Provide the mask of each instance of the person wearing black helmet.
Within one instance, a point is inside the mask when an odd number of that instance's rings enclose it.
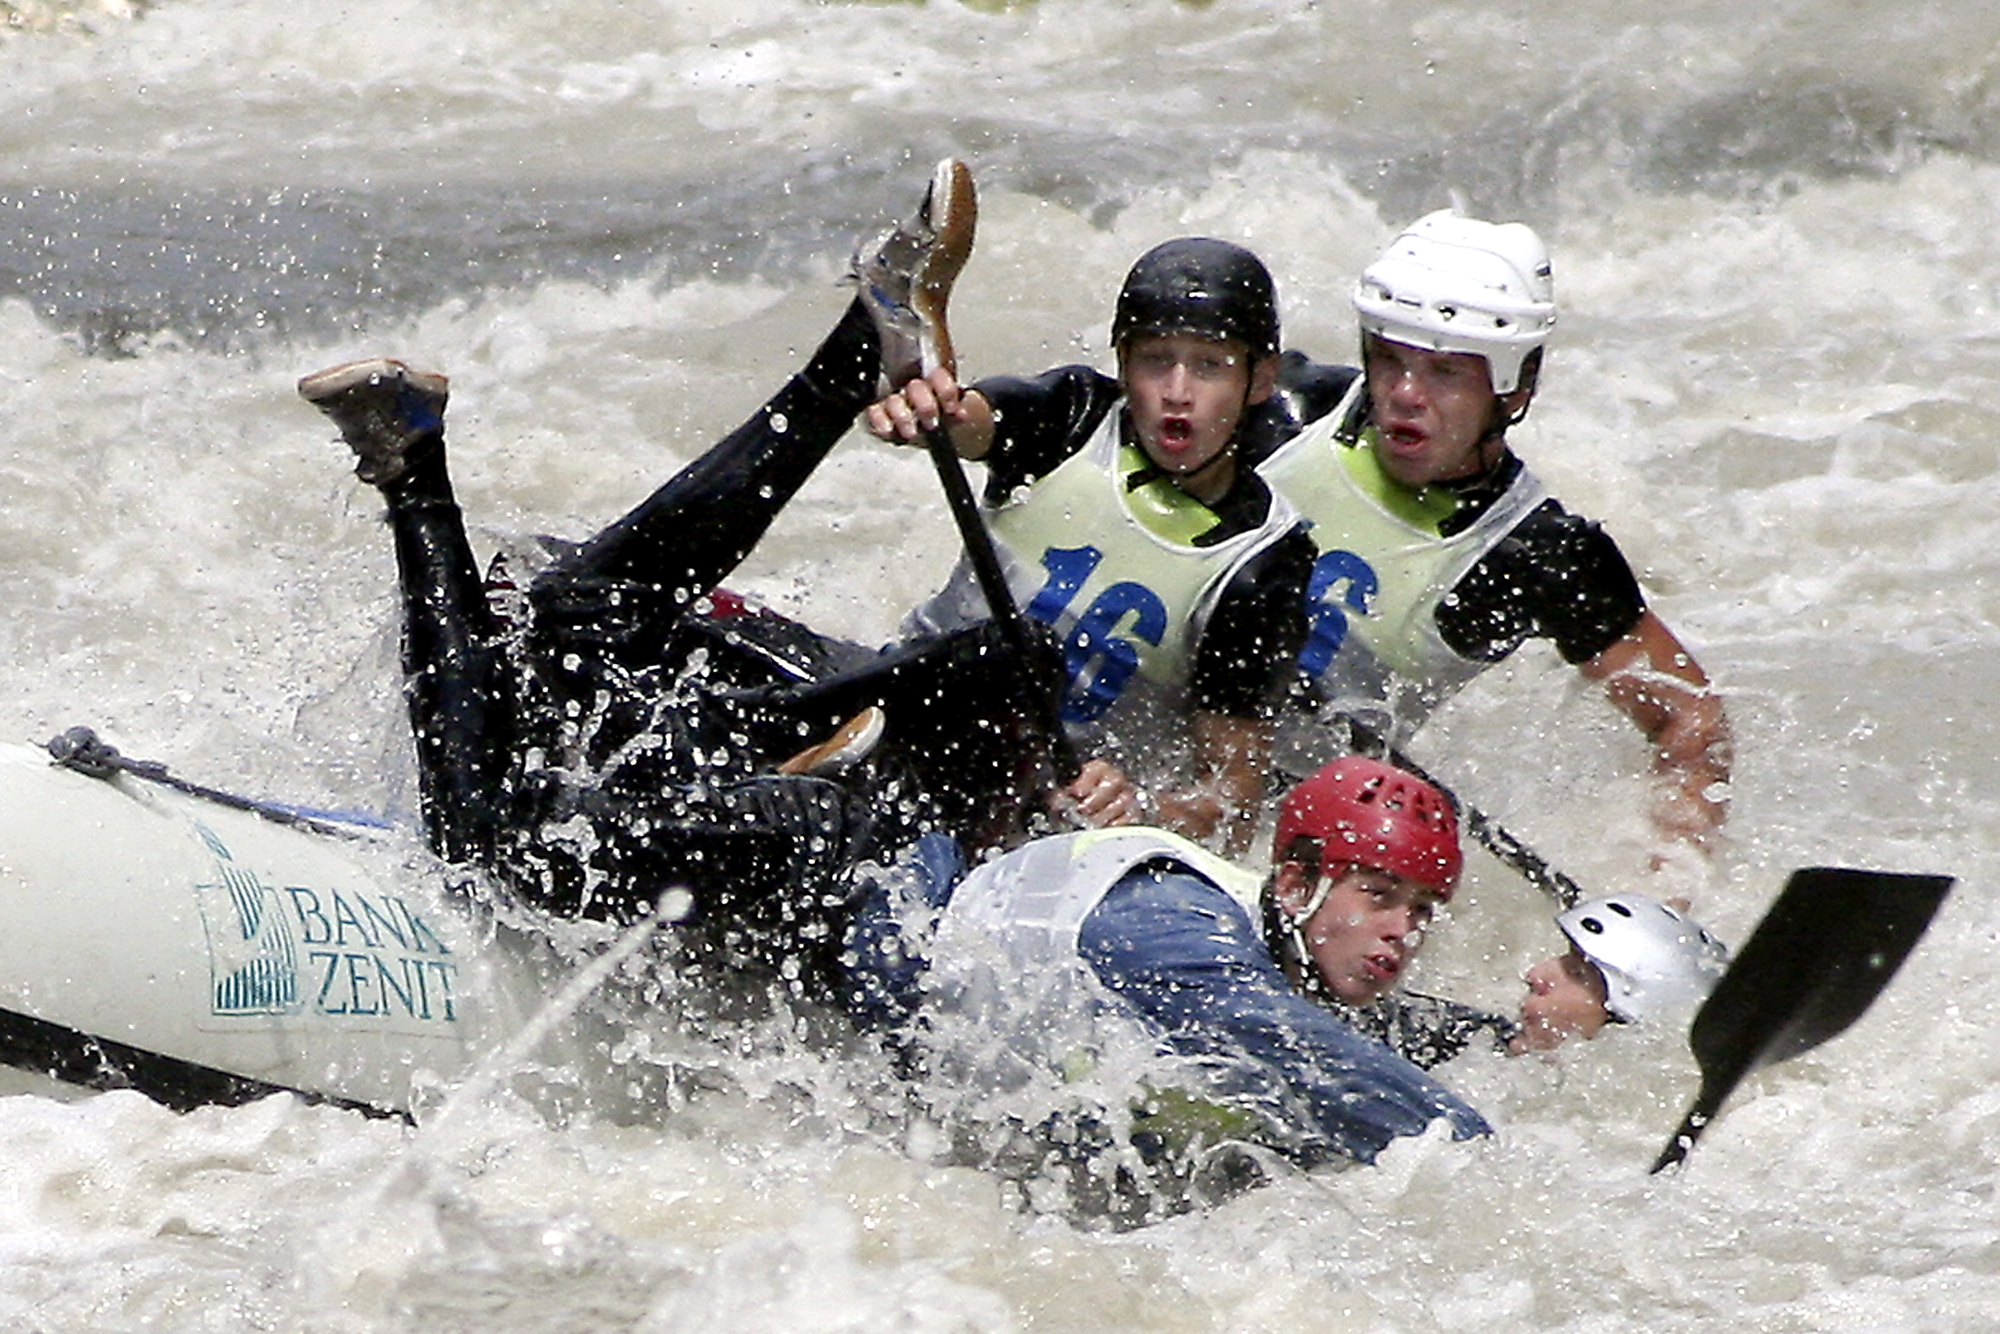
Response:
[[[869,408],[865,424],[880,438],[914,444],[942,426],[959,456],[987,465],[983,512],[1019,606],[1061,639],[1069,682],[1061,715],[1088,760],[1067,793],[1089,823],[1149,822],[1242,846],[1261,801],[1271,721],[1305,631],[1300,605],[1313,552],[1290,507],[1238,460],[1239,427],[1272,393],[1280,331],[1275,287],[1262,261],[1242,247],[1214,238],[1178,238],[1153,247],[1134,264],[1119,293],[1112,325],[1118,376],[1073,364],[1030,378],[996,377],[961,388],[951,370],[936,370]],[[911,616],[911,628],[933,633],[963,624],[984,610],[969,569],[962,567],[944,591]]]

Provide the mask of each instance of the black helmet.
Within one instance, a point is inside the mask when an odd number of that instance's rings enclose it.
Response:
[[[1215,339],[1233,339],[1248,345],[1254,358],[1278,355],[1279,324],[1274,283],[1264,264],[1249,250],[1222,240],[1198,237],[1173,239],[1149,250],[1132,267],[1119,294],[1112,329],[1113,345],[1121,347],[1134,335],[1184,333]]]

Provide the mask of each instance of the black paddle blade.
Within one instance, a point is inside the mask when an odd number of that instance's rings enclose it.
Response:
[[[1951,877],[1835,868],[1797,869],[1697,1014],[1688,1039],[1702,1073],[1701,1090],[1681,1126],[1651,1169],[1655,1173],[1684,1159],[1705,1126],[1741,1079],[1758,1069],[1802,1054],[1848,1028],[1883,990],[1925,930],[1954,881]]]

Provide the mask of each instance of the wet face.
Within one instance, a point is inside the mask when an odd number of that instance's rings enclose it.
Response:
[[[1609,1021],[1606,982],[1599,969],[1573,948],[1567,954],[1546,959],[1530,968],[1525,977],[1527,992],[1519,1008],[1522,1031],[1510,1048],[1516,1052],[1549,1050],[1571,1037],[1593,1038]]]
[[[1424,931],[1434,919],[1441,901],[1435,889],[1375,870],[1346,867],[1330,886],[1323,901],[1299,928],[1308,959],[1329,991],[1344,1002],[1360,1005],[1375,1001],[1393,986],[1421,948]],[[1292,918],[1309,907],[1317,885],[1317,873],[1297,862],[1285,862],[1277,868],[1274,890],[1281,908]]]
[[[1493,394],[1487,360],[1475,354],[1428,351],[1369,335],[1364,343],[1364,361],[1377,436],[1375,447],[1378,460],[1389,477],[1411,488],[1472,476],[1491,466],[1499,453],[1499,432],[1508,418],[1526,405],[1526,389],[1503,397]]]
[[[1120,350],[1121,377],[1137,442],[1152,463],[1198,499],[1212,502],[1226,493],[1234,480],[1234,436],[1245,408],[1270,396],[1274,363],[1268,359],[1253,365],[1246,346],[1233,340],[1215,340],[1188,334],[1136,335]]]

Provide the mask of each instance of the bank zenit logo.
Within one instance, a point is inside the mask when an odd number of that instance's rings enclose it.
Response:
[[[401,896],[353,888],[266,884],[207,827],[196,826],[213,860],[214,878],[194,886],[208,944],[213,1016],[294,1015],[352,1022],[455,1023],[457,1019],[457,963],[446,943]]]

